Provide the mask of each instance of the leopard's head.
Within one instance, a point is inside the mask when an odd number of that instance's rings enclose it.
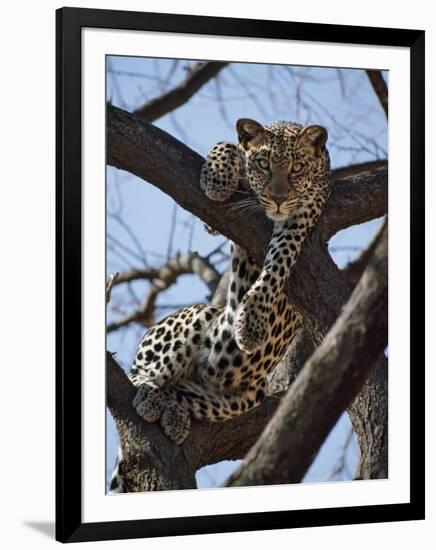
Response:
[[[280,122],[265,126],[251,119],[239,119],[236,124],[240,145],[245,150],[247,180],[250,187],[265,210],[266,215],[274,221],[285,221],[289,216],[294,208],[304,201],[315,199],[317,192],[323,192],[329,180],[329,157],[326,147],[327,131],[324,127],[317,125],[303,126],[287,122]]]

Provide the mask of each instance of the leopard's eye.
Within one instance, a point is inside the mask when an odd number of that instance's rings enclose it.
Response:
[[[257,162],[258,166],[263,170],[265,170],[269,169],[269,163],[267,159],[261,158],[262,159],[258,159]]]
[[[301,162],[294,162],[292,165],[291,171],[296,174],[297,173],[301,172],[303,170],[304,166]]]

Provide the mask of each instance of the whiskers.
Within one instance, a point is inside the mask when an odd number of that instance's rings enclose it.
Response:
[[[259,202],[263,205],[268,208],[275,208],[276,205],[275,204],[269,197],[262,195],[260,195],[259,198]]]
[[[229,211],[239,214],[244,213],[244,214],[257,212],[264,209],[257,199],[251,195],[251,197],[243,199],[234,203],[229,206]]]
[[[285,211],[289,212],[294,209],[296,209],[300,204],[300,200],[297,198],[293,197],[288,199],[282,204],[282,209]]]
[[[251,191],[238,188],[233,192],[236,194],[240,194],[247,195],[253,197],[253,192]]]

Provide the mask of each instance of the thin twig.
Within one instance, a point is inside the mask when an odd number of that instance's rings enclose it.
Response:
[[[119,272],[117,272],[109,276],[109,279],[106,286],[106,306],[110,301],[110,299],[113,286],[119,276]]]

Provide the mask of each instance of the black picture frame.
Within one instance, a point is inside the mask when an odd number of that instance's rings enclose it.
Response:
[[[71,542],[212,533],[317,526],[424,519],[424,317],[422,312],[424,299],[424,31],[413,30],[254,20],[86,9],[62,8],[56,12],[56,72],[57,148],[56,152],[57,204],[57,309],[56,454],[56,539],[62,542]],[[82,269],[81,188],[81,31],[83,27],[156,31],[308,41],[395,46],[409,48],[411,59],[410,91],[411,95],[411,148],[410,152],[411,218],[411,390],[410,503],[228,515],[82,523],[81,420],[81,327],[82,305],[81,273]]]

